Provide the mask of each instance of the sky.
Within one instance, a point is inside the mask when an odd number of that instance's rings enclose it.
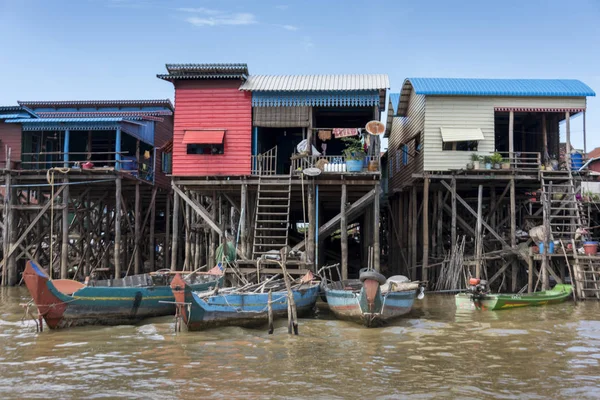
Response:
[[[0,35],[3,39],[0,54],[0,105],[15,105],[17,100],[55,100],[173,98],[173,85],[156,78],[156,74],[165,72],[165,63],[247,62],[251,74],[309,74],[388,73],[393,91],[399,91],[406,77],[536,78],[559,78],[580,79],[600,94],[600,0],[506,0],[501,2],[476,0],[382,0],[378,1],[332,0],[226,0],[216,1],[194,0],[169,1],[151,0],[0,0]],[[587,127],[587,151],[600,145],[600,98],[588,98]],[[572,143],[582,149],[582,117],[572,120]]]

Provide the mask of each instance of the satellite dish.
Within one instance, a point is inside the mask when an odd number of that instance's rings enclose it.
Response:
[[[303,170],[303,174],[307,175],[308,176],[317,176],[321,174],[321,169],[313,167],[311,167]]]
[[[374,135],[380,135],[384,133],[385,131],[385,126],[382,122],[375,120],[368,122],[365,127],[365,129],[369,134]]]

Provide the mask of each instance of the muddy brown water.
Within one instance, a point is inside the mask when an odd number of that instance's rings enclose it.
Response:
[[[269,398],[342,398],[419,399],[440,398],[483,399],[563,399],[600,398],[600,304],[592,301],[579,304],[570,302],[553,306],[490,312],[456,311],[453,296],[429,295],[418,303],[410,315],[385,328],[369,329],[336,320],[324,311],[312,319],[300,319],[300,337],[289,336],[282,321],[272,336],[265,329],[257,330],[234,328],[174,334],[172,317],[157,318],[135,326],[87,327],[37,333],[33,321],[21,321],[23,312],[19,304],[30,300],[25,288],[1,288],[0,293],[0,398],[130,398],[134,399]]]

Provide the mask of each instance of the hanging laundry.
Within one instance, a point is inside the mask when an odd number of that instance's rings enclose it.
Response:
[[[331,140],[332,135],[332,131],[330,130],[319,130],[318,133],[318,138],[322,141],[326,141]]]
[[[326,155],[327,144],[326,143],[322,143],[321,146],[322,151],[322,155]]]
[[[333,131],[333,135],[337,138],[353,136],[355,136],[359,134],[359,130],[356,128],[334,128]]]

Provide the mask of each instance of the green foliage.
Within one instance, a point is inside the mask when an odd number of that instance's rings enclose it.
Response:
[[[481,156],[480,156],[476,153],[472,153],[471,156],[471,161],[474,162],[481,161]]]
[[[491,157],[489,156],[484,156],[483,158],[483,162],[486,164],[491,164],[492,162]]]
[[[363,160],[366,155],[363,149],[363,146],[359,138],[352,137],[345,137],[341,139],[345,145],[344,154],[347,160]]]
[[[491,163],[496,164],[500,164],[503,162],[503,158],[501,154],[497,152],[495,152],[490,158]]]

